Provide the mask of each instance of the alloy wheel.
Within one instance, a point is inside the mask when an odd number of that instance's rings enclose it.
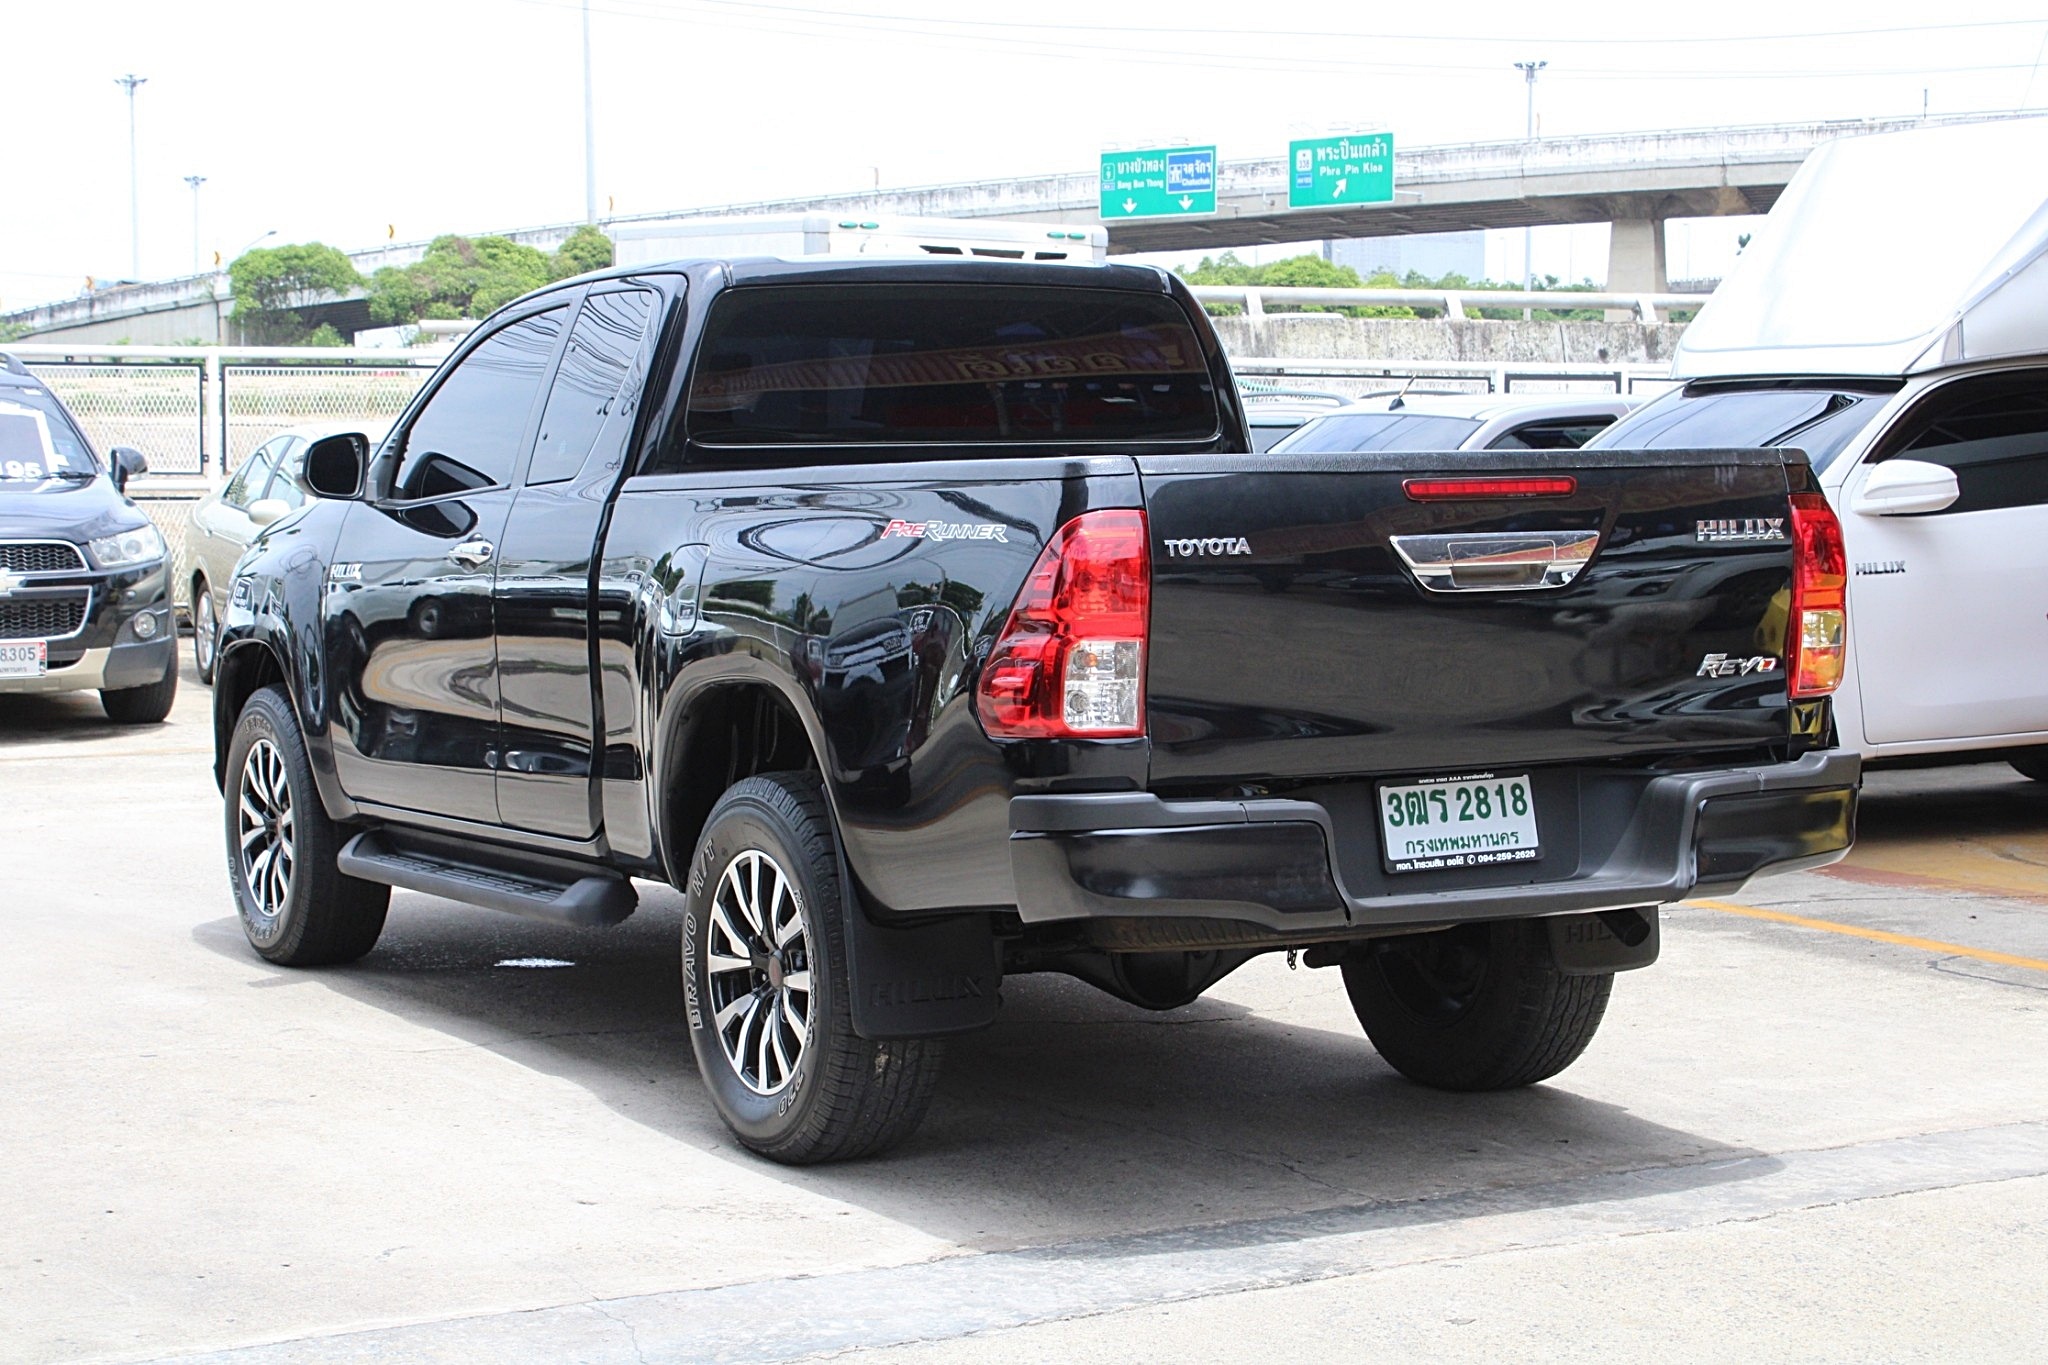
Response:
[[[807,930],[800,893],[781,865],[767,853],[749,848],[737,855],[727,867],[711,901],[706,950],[706,970],[716,1032],[725,1056],[740,1081],[756,1094],[771,1096],[790,1084],[810,1038],[811,985]]]
[[[292,796],[282,752],[271,740],[259,738],[252,744],[244,760],[238,788],[237,849],[241,872],[258,916],[269,920],[281,915],[290,893],[295,860]]]
[[[202,674],[210,669],[217,644],[218,622],[209,589],[201,588],[193,607],[195,665]]]

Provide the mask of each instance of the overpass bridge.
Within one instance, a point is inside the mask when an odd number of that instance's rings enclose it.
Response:
[[[806,212],[1105,223],[1112,252],[1204,251],[1283,242],[1602,222],[1613,224],[1608,291],[1634,296],[1668,291],[1662,225],[1666,219],[1766,213],[1809,152],[1834,137],[2025,116],[1988,113],[1923,119],[1877,119],[1584,136],[1397,149],[1393,203],[1289,210],[1284,156],[1218,162],[1218,210],[1212,215],[1150,219],[1101,218],[1097,175],[1089,172],[730,204],[614,218],[603,224],[754,214]],[[173,343],[193,338],[221,342],[229,290],[224,272],[124,287],[5,316],[40,337]],[[361,272],[418,261],[428,243],[415,241],[351,253]],[[552,251],[578,224],[566,223],[503,232],[514,240]],[[337,326],[363,316],[360,301],[336,300]]]

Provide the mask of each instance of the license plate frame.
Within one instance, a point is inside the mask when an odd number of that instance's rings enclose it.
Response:
[[[1543,856],[1535,787],[1528,773],[1482,772],[1445,776],[1390,779],[1377,784],[1376,805],[1384,870],[1391,874],[1464,869],[1540,861]],[[1522,809],[1515,810],[1518,793]]]
[[[44,640],[0,640],[0,680],[41,678],[48,674],[48,642]]]

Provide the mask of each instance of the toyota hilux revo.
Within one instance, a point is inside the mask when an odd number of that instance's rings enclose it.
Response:
[[[552,921],[611,925],[635,910],[637,877],[682,891],[682,997],[700,1075],[740,1142],[783,1162],[853,1157],[904,1138],[930,1101],[946,1036],[990,1024],[1005,975],[1063,971],[1150,1010],[1181,1007],[1256,954],[1287,950],[1340,974],[1380,1056],[1415,1081],[1459,1091],[1525,1086],[1566,1068],[1595,1034],[1616,972],[1655,960],[1660,904],[1838,858],[1850,843],[1859,760],[1832,747],[1829,706],[1845,639],[1839,534],[1800,454],[1781,450],[1253,454],[1229,369],[1200,307],[1170,274],[1134,266],[820,260],[694,261],[580,277],[507,305],[448,359],[380,446],[344,433],[308,449],[304,477],[319,498],[261,533],[230,584],[213,697],[231,890],[254,950],[280,964],[343,963],[372,950],[396,886]]]

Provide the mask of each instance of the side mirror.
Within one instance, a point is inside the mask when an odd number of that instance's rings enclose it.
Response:
[[[267,527],[288,514],[291,509],[289,504],[282,499],[272,498],[265,498],[255,501],[248,509],[247,514],[251,522],[258,528]]]
[[[133,477],[148,472],[148,462],[143,453],[132,446],[114,446],[109,452],[111,478],[117,488],[124,491],[129,480]]]
[[[1868,515],[1899,515],[1940,511],[1952,505],[1960,495],[1957,477],[1950,468],[1930,462],[1896,457],[1882,462],[1873,467],[1851,501],[1849,511]]]
[[[304,456],[302,482],[313,493],[323,498],[347,500],[361,496],[370,454],[368,438],[360,433],[344,433],[323,438],[312,443]],[[258,507],[271,500],[259,500]]]

